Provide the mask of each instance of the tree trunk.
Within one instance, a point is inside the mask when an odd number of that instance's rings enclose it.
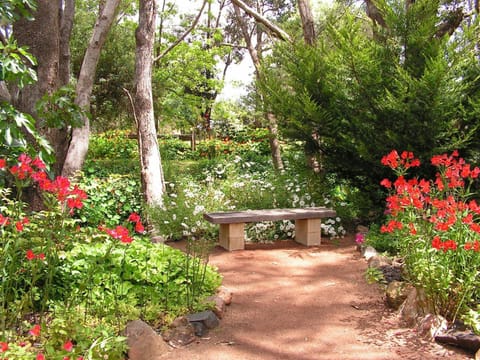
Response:
[[[76,96],[75,103],[84,110],[88,111],[90,107],[90,99],[92,91],[97,64],[99,59],[100,53],[116,14],[116,10],[121,0],[106,0],[101,12],[98,18],[91,38],[83,60],[76,88]],[[89,141],[90,125],[88,117],[84,116],[83,119],[84,122],[82,127],[74,128],[72,132],[72,137],[65,160],[62,171],[62,176],[72,177],[77,171],[81,170],[87,154]]]
[[[304,40],[307,45],[311,47],[315,46],[316,39],[316,35],[313,16],[312,14],[310,2],[309,0],[297,0],[300,16],[301,17]],[[305,153],[307,164],[315,173],[319,173],[321,169],[320,162],[318,161],[317,154],[311,150],[309,152],[307,146],[305,146]],[[312,139],[311,140],[313,144],[318,144],[319,137],[317,133],[315,132],[311,134]]]
[[[313,46],[315,42],[316,36],[315,32],[314,21],[311,9],[310,0],[297,0],[300,15],[302,24],[304,39],[306,44]]]
[[[60,34],[59,1],[47,0],[40,0],[37,5],[37,9],[34,14],[34,20],[30,21],[25,19],[20,20],[13,25],[13,34],[19,45],[28,47],[30,52],[37,60],[37,73],[38,81],[21,89],[18,93],[14,91],[10,93],[15,95],[11,98],[12,103],[19,111],[30,114],[36,119],[36,127],[40,134],[44,135],[53,147],[56,155],[61,150],[57,145],[57,131],[49,131],[38,117],[36,112],[35,105],[42,96],[55,92],[59,86],[59,69],[60,59],[59,48]]]
[[[152,87],[152,74],[155,30],[156,8],[155,0],[140,0],[139,17],[139,24],[135,34],[136,40],[135,81],[134,113],[138,129],[138,142],[140,158],[142,187],[144,199],[148,206],[163,206],[164,181],[160,155],[157,139],[153,106]]]
[[[268,123],[270,147],[274,169],[281,170],[284,169],[278,137],[278,127],[275,115],[267,110],[264,115]],[[235,1],[233,4],[238,21],[251,58],[255,68],[255,73],[257,80],[261,79],[260,57],[257,50],[261,48],[261,46],[253,46],[247,26],[241,16],[240,9]],[[263,96],[261,96],[262,100],[263,102]]]

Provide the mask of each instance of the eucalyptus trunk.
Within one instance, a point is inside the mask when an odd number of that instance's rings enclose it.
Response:
[[[141,180],[144,199],[147,205],[163,207],[164,181],[161,159],[158,145],[153,106],[152,85],[152,73],[154,54],[155,26],[156,14],[156,5],[154,0],[140,0],[139,17],[139,24],[135,34],[136,40],[135,83],[134,106],[134,114],[138,129],[138,141],[141,169]]]
[[[91,38],[83,60],[76,88],[76,96],[75,103],[82,109],[88,112],[90,108],[90,102],[94,81],[96,69],[100,55],[101,50],[104,44],[116,14],[120,0],[106,0],[98,18]],[[72,130],[71,140],[63,167],[62,172],[63,176],[71,177],[81,169],[86,158],[89,143],[90,127],[90,123],[87,116],[83,116],[83,125]]]

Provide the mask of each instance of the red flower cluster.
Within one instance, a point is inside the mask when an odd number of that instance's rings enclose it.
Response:
[[[475,251],[476,252],[480,252],[480,241],[476,240],[472,242],[468,242],[464,245],[464,249],[468,251],[469,250]]]
[[[457,244],[454,240],[450,240],[442,241],[439,236],[435,236],[432,241],[432,246],[433,248],[439,250],[444,250],[442,251],[446,252],[449,250],[456,250],[457,248]]]
[[[145,229],[141,221],[141,220],[140,216],[136,213],[131,213],[128,219],[128,221],[134,223],[135,225],[135,231],[138,233],[144,233],[145,231]]]
[[[382,157],[381,162],[383,165],[388,166],[392,169],[396,169],[400,167],[404,169],[407,169],[412,167],[416,167],[420,166],[420,161],[414,157],[413,152],[403,151],[400,156],[396,150],[392,150],[388,155]]]
[[[462,187],[465,185],[464,179],[475,179],[479,177],[480,173],[480,167],[471,168],[470,164],[466,164],[465,160],[459,157],[458,151],[455,151],[449,156],[445,154],[433,156],[431,160],[432,165],[439,167],[442,171],[436,174],[436,178],[435,183],[439,190],[443,191],[446,185],[450,189]],[[443,178],[445,177],[446,183],[445,183]]]
[[[26,255],[27,260],[31,261],[35,259],[45,260],[45,254],[43,253],[35,254],[32,249],[28,249],[30,250],[27,250]]]
[[[120,225],[119,225],[114,228],[115,229],[111,229],[101,226],[98,229],[106,233],[112,237],[112,238],[120,240],[123,243],[130,243],[134,240],[133,239],[130,235],[128,229]]]
[[[66,202],[66,206],[70,209],[70,213],[73,213],[74,209],[79,209],[83,207],[83,202],[87,197],[85,192],[76,186],[70,189],[71,185],[69,180],[65,177],[57,176],[54,180],[50,180],[45,170],[46,167],[43,161],[39,158],[32,159],[32,158],[25,154],[21,154],[18,159],[18,164],[12,166],[9,170],[12,175],[19,180],[32,180],[37,183],[41,190],[55,195],[58,201],[62,203]],[[0,159],[0,169],[5,168],[7,164],[5,159]]]
[[[387,197],[387,212],[395,217],[408,209],[418,211],[420,217],[433,224],[433,230],[444,233],[450,231],[453,226],[466,226],[476,233],[480,234],[480,224],[475,220],[480,213],[480,207],[475,200],[465,201],[458,199],[446,190],[456,188],[463,188],[466,180],[478,179],[480,170],[477,166],[473,168],[460,157],[455,150],[451,155],[444,154],[432,157],[432,165],[439,167],[439,171],[436,175],[436,180],[431,182],[424,179],[405,179],[402,171],[393,183],[387,179],[382,180],[381,185],[392,190],[392,194]],[[393,169],[401,168],[406,169],[413,166],[419,166],[420,162],[410,152],[404,152],[399,156],[395,150],[381,159],[383,164]],[[457,243],[453,240],[441,241],[437,235],[432,241],[432,245],[435,249],[444,251],[457,249]],[[396,220],[390,220],[388,224],[381,226],[381,232],[391,232],[403,229],[403,224]],[[468,250],[478,248],[478,240],[465,244],[464,248]],[[414,235],[418,232],[414,224],[409,223],[410,234]]]

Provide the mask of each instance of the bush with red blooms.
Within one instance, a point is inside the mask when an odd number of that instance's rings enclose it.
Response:
[[[465,162],[455,150],[452,154],[444,154],[431,157],[431,164],[437,168],[435,179],[431,180],[405,177],[410,169],[420,165],[419,159],[415,158],[413,153],[405,151],[400,154],[394,150],[381,159],[382,164],[391,168],[398,177],[394,180],[385,179],[380,183],[390,191],[387,200],[387,221],[381,228],[381,232],[395,236],[399,243],[400,255],[404,258],[406,277],[418,288],[422,289],[426,295],[432,310],[452,321],[476,311],[480,298],[480,217],[480,206],[470,190],[472,184],[479,179],[480,169]]]

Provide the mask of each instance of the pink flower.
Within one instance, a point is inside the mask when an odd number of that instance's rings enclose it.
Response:
[[[365,234],[361,233],[357,233],[355,237],[355,242],[360,245],[361,244],[363,244],[365,240]]]

